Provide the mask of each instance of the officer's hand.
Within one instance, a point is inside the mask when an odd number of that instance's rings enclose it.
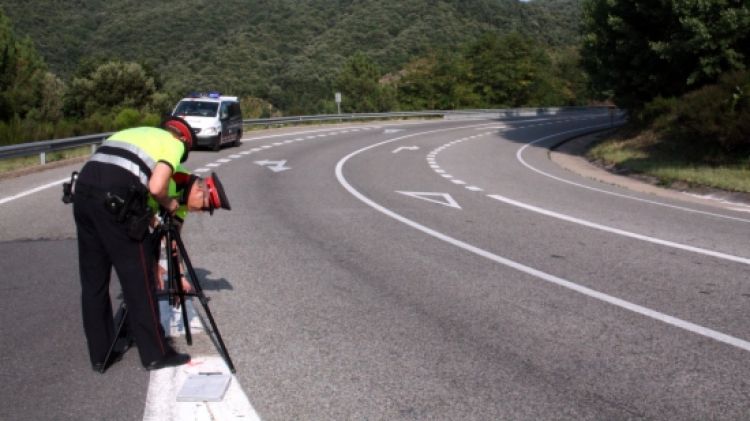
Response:
[[[177,200],[173,199],[172,199],[169,204],[168,210],[169,214],[173,216],[180,206]]]

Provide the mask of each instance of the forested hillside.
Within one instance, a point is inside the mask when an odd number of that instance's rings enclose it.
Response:
[[[359,51],[374,63],[379,74],[395,73],[412,61],[436,51],[454,51],[488,32],[501,35],[517,32],[552,48],[578,44],[579,0],[536,0],[526,3],[512,0],[224,0],[219,2],[203,0],[175,0],[160,2],[137,0],[100,1],[0,0],[0,7],[11,20],[18,35],[29,36],[52,73],[67,81],[81,69],[81,63],[111,59],[138,62],[155,71],[158,87],[174,96],[192,90],[216,89],[238,95],[262,98],[287,113],[318,112],[330,106],[335,80],[349,58]]]

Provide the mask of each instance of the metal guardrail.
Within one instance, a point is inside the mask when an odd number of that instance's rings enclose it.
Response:
[[[577,112],[599,110],[606,110],[608,107],[560,107],[558,108],[529,108],[507,109],[487,109],[465,110],[367,113],[333,114],[280,117],[260,119],[249,119],[243,120],[243,126],[249,126],[268,125],[266,126],[293,124],[321,121],[344,121],[411,117],[466,118],[474,114],[479,118],[494,118],[534,115],[551,115],[563,112]],[[9,158],[39,154],[41,165],[46,164],[46,154],[52,152],[91,144],[92,154],[98,145],[115,132],[102,133],[61,139],[32,142],[0,147],[0,159]]]
[[[100,144],[115,132],[106,132],[97,134],[75,137],[52,140],[32,142],[7,146],[0,147],[0,159],[2,159],[39,154],[42,166],[46,163],[46,154],[51,152],[68,149],[81,146],[92,145],[92,154],[95,150],[96,146]]]
[[[329,121],[337,121],[367,119],[410,117],[442,117],[448,112],[444,111],[419,111],[417,112],[399,112],[377,113],[361,113],[339,114],[310,115],[304,116],[296,116],[243,120],[243,124],[247,126],[258,125],[291,124],[302,122]]]

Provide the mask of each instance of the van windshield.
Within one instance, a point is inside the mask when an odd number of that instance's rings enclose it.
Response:
[[[177,106],[173,114],[180,116],[197,116],[212,117],[216,116],[218,108],[218,103],[214,102],[194,101],[181,101]]]

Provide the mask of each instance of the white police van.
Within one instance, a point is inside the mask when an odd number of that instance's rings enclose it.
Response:
[[[242,115],[239,101],[237,97],[229,96],[223,96],[217,92],[211,92],[206,94],[193,94],[179,101],[173,110],[172,115],[180,117],[186,120],[194,130],[196,134],[196,145],[209,147],[216,152],[225,144],[239,145],[242,137]]]

